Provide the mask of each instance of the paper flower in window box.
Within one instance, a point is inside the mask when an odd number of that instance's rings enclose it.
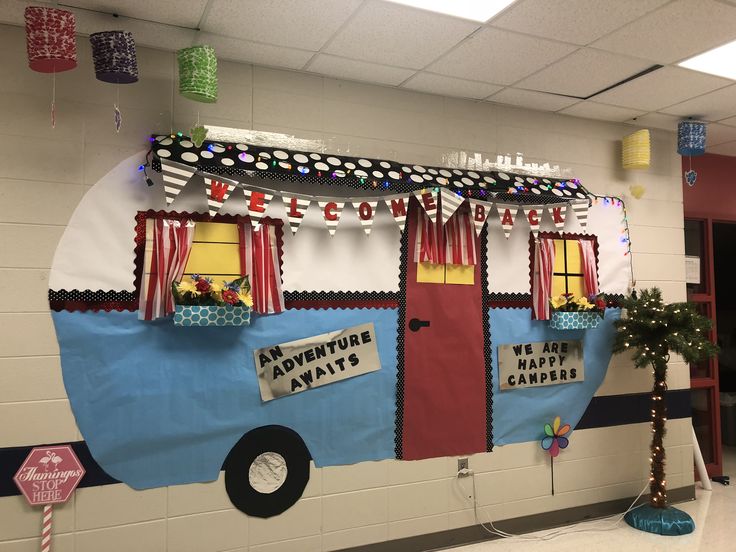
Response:
[[[215,283],[210,279],[194,274],[191,278],[176,282],[172,285],[172,289],[176,304],[174,318],[174,324],[180,326],[241,326],[250,324],[250,315],[253,303],[247,276],[231,282]]]
[[[571,294],[561,294],[563,295],[551,298],[550,303],[552,310],[550,318],[550,327],[554,329],[563,330],[592,329],[598,326],[605,313],[606,301],[603,295],[576,298]]]

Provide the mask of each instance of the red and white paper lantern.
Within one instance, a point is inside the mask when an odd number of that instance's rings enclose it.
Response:
[[[66,71],[75,68],[77,64],[75,17],[71,11],[48,7],[28,6],[25,10],[25,21],[29,66],[32,70],[44,73],[53,73]]]

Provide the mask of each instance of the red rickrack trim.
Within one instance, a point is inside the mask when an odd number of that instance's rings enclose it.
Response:
[[[95,312],[103,311],[107,312],[116,311],[120,312],[127,311],[133,312],[138,310],[138,303],[127,301],[108,301],[104,302],[84,301],[50,301],[50,310],[57,312],[64,311],[73,312],[77,311],[82,312],[90,311]]]
[[[492,300],[488,299],[485,303],[486,308],[532,308],[532,299],[524,300],[512,300],[508,301],[498,300]]]
[[[399,302],[396,300],[370,301],[354,300],[338,300],[330,301],[308,300],[298,300],[288,301],[288,299],[285,303],[287,309],[380,309],[390,309],[399,307]]]

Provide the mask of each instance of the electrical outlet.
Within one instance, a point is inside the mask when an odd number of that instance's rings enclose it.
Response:
[[[469,463],[468,458],[459,458],[458,461],[458,473],[462,470],[467,470],[469,466]]]

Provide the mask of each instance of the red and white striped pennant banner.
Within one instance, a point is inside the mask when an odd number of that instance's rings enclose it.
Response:
[[[554,204],[549,206],[548,210],[553,220],[556,229],[560,231],[564,228],[566,217],[568,203],[563,203],[561,204]]]
[[[397,195],[384,198],[384,201],[389,209],[401,232],[403,233],[405,227],[409,195]]]
[[[438,214],[439,210],[438,205],[438,193],[430,189],[423,190],[418,190],[413,193],[419,202],[432,222],[436,223],[438,219]]]
[[[369,236],[371,231],[378,202],[374,200],[373,201],[361,200],[353,200],[352,204],[356,211],[362,227],[366,235]]]
[[[445,188],[440,188],[441,198],[442,222],[444,226],[447,222],[465,200],[462,196],[455,193]]]
[[[206,188],[208,208],[211,217],[215,216],[220,210],[225,201],[227,200],[238,183],[234,181],[206,176],[204,176],[204,180]]]
[[[583,232],[587,234],[587,221],[589,206],[589,200],[583,200],[579,201],[574,201],[570,204],[577,217],[579,223]]]
[[[311,202],[311,198],[303,196],[282,194],[282,199],[287,216],[292,235],[295,235],[301,224]]]
[[[273,194],[263,191],[244,188],[245,198],[246,196],[247,211],[253,227],[256,232],[260,226],[260,222],[264,215],[268,206],[273,198]]]
[[[477,237],[479,236],[485,224],[490,213],[491,205],[490,203],[468,198],[471,208],[471,213]]]
[[[530,225],[530,227],[535,239],[538,237],[539,230],[542,212],[543,212],[539,206],[524,206],[524,212],[526,217]]]
[[[496,204],[497,210],[506,239],[508,239],[513,228],[514,222],[518,209],[518,207],[511,205],[504,205]]]
[[[340,218],[345,202],[336,200],[328,200],[326,201],[318,201],[318,204],[322,212],[322,214],[331,237],[335,235]]]
[[[166,202],[166,206],[169,207],[188,183],[195,171],[194,167],[172,163],[164,159],[161,159],[162,176],[164,187]]]

